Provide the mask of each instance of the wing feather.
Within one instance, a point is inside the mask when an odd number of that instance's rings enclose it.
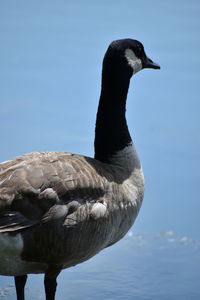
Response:
[[[78,155],[74,155],[70,153],[44,152],[37,152],[28,154],[0,164],[0,231],[13,231],[29,227],[39,223],[52,207],[56,205],[66,205],[70,206],[70,203],[74,201],[78,202],[77,206],[85,204],[89,202],[96,202],[105,195],[108,183],[113,181],[112,172],[106,172],[106,165],[103,173],[101,163],[93,159]]]

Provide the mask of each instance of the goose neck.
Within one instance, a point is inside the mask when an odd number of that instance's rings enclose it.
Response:
[[[118,72],[112,72],[112,75],[110,70],[103,70],[102,79],[102,86],[99,104],[97,114],[95,136],[95,158],[103,162],[109,163],[111,159],[118,151],[122,150],[131,143],[131,138],[129,133],[125,115],[126,109],[126,100],[129,86],[130,78],[125,76],[125,74]]]

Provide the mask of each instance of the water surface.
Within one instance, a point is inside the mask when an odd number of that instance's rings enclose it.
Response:
[[[135,75],[131,82],[127,106],[127,116],[129,128],[141,159],[145,175],[146,187],[144,203],[131,233],[117,245],[105,250],[90,261],[65,271],[59,276],[58,299],[90,299],[187,300],[200,300],[200,253],[200,223],[199,219],[200,205],[199,197],[200,167],[200,124],[199,119],[200,71],[200,2],[196,0],[148,1],[119,0],[83,1],[48,0],[40,1],[11,0],[0,2],[0,141],[0,161],[6,160],[21,154],[36,151],[69,151],[92,156],[95,118],[100,89],[101,64],[104,53],[109,43],[115,39],[129,37],[138,39],[144,43],[146,51],[151,58],[161,65],[161,71],[145,70]],[[27,299],[44,299],[42,275],[30,276],[26,289]],[[13,279],[0,276],[0,298],[9,300],[15,299]]]
[[[106,299],[111,300],[117,299],[158,300],[200,300],[200,287],[199,283],[200,273],[199,262],[200,264],[200,241],[191,239],[185,236],[177,236],[172,232],[164,232],[151,235],[134,234],[130,231],[127,236],[120,242],[116,245],[104,250],[94,258],[80,265],[62,272],[58,279],[57,300],[67,300],[83,299],[96,300]],[[26,291],[27,299],[44,299],[43,284],[43,275],[30,275],[27,284]],[[1,277],[0,282],[1,282],[0,297],[10,300],[15,299],[15,293],[12,278]]]

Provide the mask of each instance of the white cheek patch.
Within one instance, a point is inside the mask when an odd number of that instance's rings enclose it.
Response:
[[[141,59],[139,59],[131,49],[126,49],[125,52],[125,56],[127,60],[129,65],[131,66],[133,70],[133,74],[134,74],[141,70],[142,68],[142,63]]]

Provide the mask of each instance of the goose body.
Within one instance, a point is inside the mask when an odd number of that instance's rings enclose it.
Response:
[[[129,133],[125,116],[126,99],[131,76],[143,68],[160,68],[146,56],[141,42],[129,39],[112,42],[105,55],[103,63],[102,86],[96,122],[95,139],[95,158],[64,152],[36,152],[20,156],[0,164],[0,274],[15,276],[15,281],[18,300],[24,300],[24,287],[28,273],[45,273],[45,291],[47,300],[54,300],[56,287],[56,278],[61,270],[75,265],[89,259],[103,249],[115,243],[123,237],[133,224],[141,206],[144,190],[144,178],[139,159]]]
[[[33,153],[18,158],[11,167],[6,167],[6,179],[2,184],[7,190],[7,194],[2,195],[11,209],[7,212],[7,208],[1,218],[6,219],[7,225],[2,220],[0,240],[1,244],[7,246],[7,251],[0,249],[1,255],[0,267],[2,275],[22,275],[26,273],[44,273],[50,264],[62,266],[62,268],[66,268],[86,260],[104,248],[120,240],[131,226],[139,210],[143,194],[143,177],[140,169],[135,170],[138,182],[138,188],[132,181],[127,178],[127,174],[121,171],[120,167],[107,165],[91,158],[69,153]],[[11,207],[9,201],[13,201]]]

